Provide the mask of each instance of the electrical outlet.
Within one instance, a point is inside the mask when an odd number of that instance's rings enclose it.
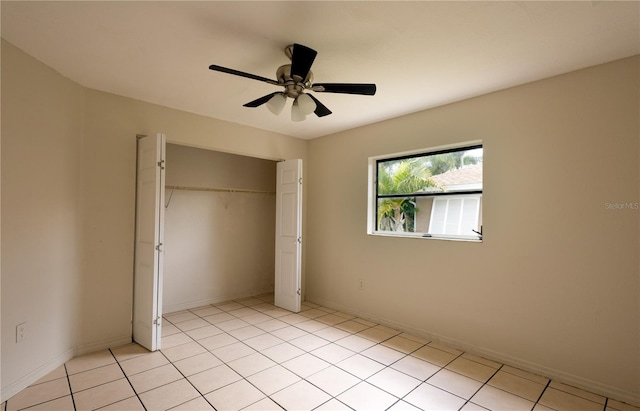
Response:
[[[358,282],[358,287],[359,291],[364,291],[365,289],[365,281],[363,279],[359,279]]]
[[[25,322],[18,324],[16,327],[16,343],[20,343],[21,342],[25,339],[26,329],[26,322]]]

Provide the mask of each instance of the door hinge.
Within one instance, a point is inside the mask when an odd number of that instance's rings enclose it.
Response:
[[[157,326],[161,326],[162,319],[160,318],[162,317],[157,317],[153,320],[153,324]]]
[[[299,184],[302,185],[302,177],[300,177],[299,180]]]
[[[302,237],[298,237],[297,240],[298,243],[301,244],[302,244]]]
[[[161,168],[163,171],[165,168],[164,166],[165,160],[161,160],[157,162],[157,166]]]
[[[298,295],[300,296],[301,294],[301,289],[299,288],[298,287],[297,294]]]
[[[158,243],[160,244],[156,245],[155,249],[160,252],[164,251],[162,249],[163,243]]]

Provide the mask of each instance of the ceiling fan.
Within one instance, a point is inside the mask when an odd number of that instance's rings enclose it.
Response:
[[[246,107],[257,107],[266,104],[270,111],[277,115],[281,113],[288,97],[293,99],[291,115],[292,121],[303,121],[308,114],[315,113],[319,118],[333,113],[311,94],[305,93],[306,91],[366,95],[375,95],[377,85],[362,83],[313,83],[313,74],[310,69],[317,54],[315,50],[300,44],[292,44],[285,48],[285,55],[291,60],[291,64],[280,66],[276,72],[276,80],[216,65],[210,65],[208,69],[261,81],[270,84],[284,87],[284,91],[274,92],[242,105]]]

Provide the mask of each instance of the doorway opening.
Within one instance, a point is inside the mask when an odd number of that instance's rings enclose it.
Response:
[[[273,161],[177,145],[167,144],[163,134],[151,137],[138,136],[138,149],[136,219],[136,252],[134,278],[133,340],[152,351],[161,348],[162,315],[251,296],[272,294],[275,305],[299,313],[301,304],[302,208],[302,160]]]
[[[274,292],[274,268],[276,213],[276,162],[272,161],[174,144],[166,144],[165,202],[165,233],[164,256],[163,313],[170,313],[235,299]]]

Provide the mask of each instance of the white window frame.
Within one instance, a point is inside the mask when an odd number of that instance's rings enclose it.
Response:
[[[442,151],[461,149],[478,145],[484,146],[482,140],[474,140],[456,144],[434,147],[423,149],[369,157],[368,160],[368,187],[367,194],[368,198],[367,207],[367,234],[375,236],[409,238],[418,238],[430,240],[450,240],[459,241],[482,242],[482,235],[427,234],[419,232],[403,232],[381,231],[376,230],[377,222],[377,182],[376,177],[378,161],[422,154],[426,155],[437,152]],[[483,201],[483,193],[479,193],[480,198],[479,207],[482,207]],[[455,194],[464,195],[464,191]]]

